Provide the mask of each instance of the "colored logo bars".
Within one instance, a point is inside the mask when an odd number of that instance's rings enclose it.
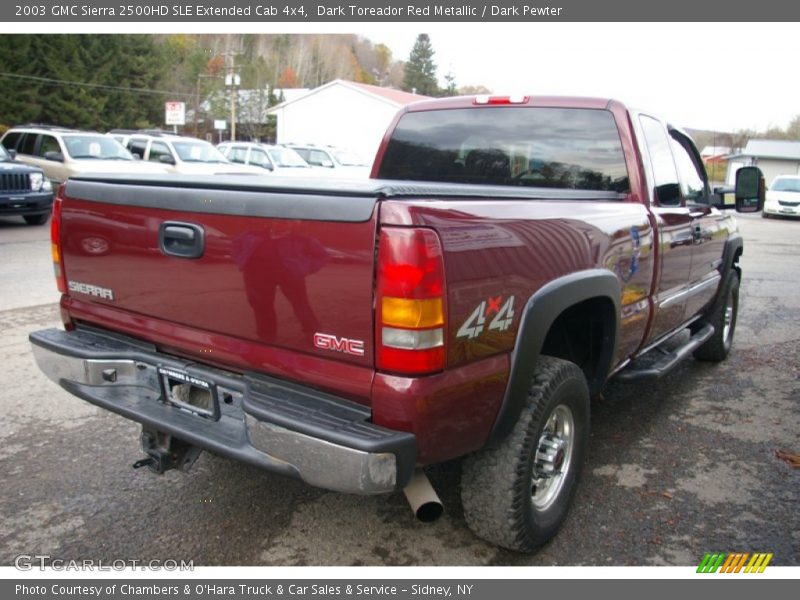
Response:
[[[763,573],[773,557],[773,553],[706,553],[697,569],[696,573],[716,573],[719,569],[719,573]]]

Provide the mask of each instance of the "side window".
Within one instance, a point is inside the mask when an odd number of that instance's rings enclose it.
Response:
[[[247,147],[236,146],[231,148],[227,158],[232,162],[242,164],[246,164]]]
[[[146,140],[138,139],[130,139],[127,145],[127,149],[133,154],[137,156],[141,159],[145,157],[146,144]]]
[[[329,156],[324,152],[317,150],[313,150],[309,152],[309,157],[307,160],[311,165],[320,166],[332,167],[333,165],[331,160]]]
[[[300,148],[293,148],[304,160],[310,164],[310,151],[306,149]]]
[[[680,134],[674,133],[671,140],[672,148],[681,181],[681,188],[684,198],[689,202],[695,203],[703,201],[706,196],[706,187],[704,174],[699,169],[690,152],[684,144],[685,142],[681,139]]]
[[[261,150],[262,149],[252,148],[250,156],[250,163],[258,166],[270,168],[271,164],[270,160],[265,151]]]
[[[681,206],[681,192],[679,180],[676,168],[670,148],[670,141],[661,123],[653,118],[642,115],[640,120],[652,166],[655,183],[657,201],[660,206]]]
[[[151,145],[148,160],[155,162],[159,162],[161,156],[171,156],[170,150],[164,142],[157,141],[153,141]]]
[[[6,135],[3,139],[3,143],[4,147],[8,150],[15,149],[21,135],[21,132],[11,132]]]
[[[38,138],[37,134],[31,133],[25,133],[19,143],[17,150],[21,154],[33,155],[37,136]]]
[[[52,152],[61,153],[61,149],[57,140],[55,137],[48,135],[43,135],[41,141],[37,154],[39,156],[44,157],[47,152]]]

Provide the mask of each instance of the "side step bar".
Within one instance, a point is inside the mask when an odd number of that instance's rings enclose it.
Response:
[[[656,379],[661,377],[669,372],[714,334],[714,326],[707,324],[691,336],[685,344],[666,354],[659,360],[655,364],[639,369],[634,365],[622,371],[615,377],[622,381],[635,381]]]

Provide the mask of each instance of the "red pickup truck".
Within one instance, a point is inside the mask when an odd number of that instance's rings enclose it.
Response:
[[[203,449],[336,491],[372,494],[404,489],[425,516],[433,516],[420,467],[464,456],[461,489],[466,521],[479,536],[513,550],[532,551],[553,536],[567,513],[588,443],[590,400],[612,375],[626,379],[658,377],[690,353],[702,360],[722,361],[730,349],[736,322],[743,242],[718,193],[712,193],[698,152],[687,135],[654,116],[602,98],[460,97],[416,103],[399,113],[383,139],[370,179],[359,182],[286,181],[268,177],[82,176],[70,179],[58,192],[52,219],[52,248],[64,328],[39,331],[30,336],[40,369],[72,394],[142,424],[143,464],[158,472],[188,468]],[[757,168],[738,171],[736,210],[753,213],[763,204],[763,181]],[[654,362],[641,357],[688,328],[689,335]]]

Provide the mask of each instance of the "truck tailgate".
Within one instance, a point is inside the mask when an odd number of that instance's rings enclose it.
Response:
[[[62,207],[62,250],[70,297],[80,304],[126,313],[142,322],[142,331],[169,330],[178,350],[197,355],[197,343],[180,347],[181,330],[218,334],[250,346],[254,344],[296,353],[310,354],[363,367],[373,366],[373,282],[377,202],[369,187],[314,189],[301,184],[285,187],[259,177],[242,176],[201,180],[180,178],[127,181],[123,178],[79,178],[67,182]],[[256,368],[242,357],[241,371]],[[256,367],[269,371],[268,364]]]

